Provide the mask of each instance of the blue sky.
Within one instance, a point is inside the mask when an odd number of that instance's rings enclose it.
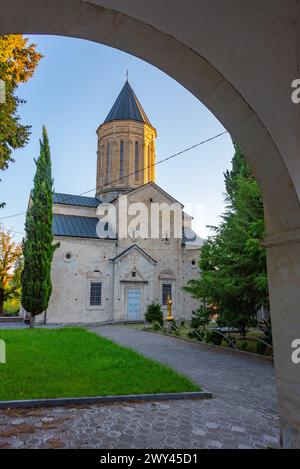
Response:
[[[96,130],[106,117],[125,81],[127,68],[129,72],[129,80],[152,124],[157,130],[156,155],[157,161],[223,131],[222,125],[199,101],[177,82],[156,68],[132,56],[111,48],[83,40],[49,36],[30,36],[44,56],[33,78],[27,83],[19,87],[18,95],[28,101],[20,109],[22,122],[33,126],[29,144],[14,153],[15,162],[1,176],[1,200],[6,201],[6,208],[0,211],[0,218],[26,210],[35,170],[34,158],[38,156],[42,124],[47,126],[51,147],[55,191],[77,194],[96,187]],[[224,188],[223,172],[230,167],[234,147],[228,134],[158,166],[156,172],[156,183],[178,200],[187,205],[187,209],[195,216],[194,227],[200,236],[205,237],[210,233],[205,225],[217,225],[224,208],[223,196]],[[0,221],[4,227],[24,232],[24,215]],[[16,239],[22,239],[22,234],[16,234]]]

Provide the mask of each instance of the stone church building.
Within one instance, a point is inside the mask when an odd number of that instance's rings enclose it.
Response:
[[[120,202],[125,195],[129,213],[134,203],[143,203],[148,210],[154,204],[171,205],[175,203],[183,210],[182,205],[155,183],[155,146],[156,132],[127,80],[117,99],[107,117],[97,130],[98,139],[96,189],[95,197],[91,197],[54,193],[53,198],[53,233],[55,242],[59,242],[60,246],[55,252],[52,265],[52,276],[53,290],[46,316],[47,323],[90,323],[143,320],[147,305],[154,302],[161,304],[165,314],[167,297],[171,296],[173,304],[172,312],[176,319],[191,317],[192,310],[199,304],[192,297],[184,292],[182,288],[190,279],[197,278],[199,274],[198,263],[202,241],[191,229],[192,218],[182,210],[180,222],[180,237],[176,236],[173,227],[163,233],[158,225],[158,236],[137,236],[134,230],[130,235],[121,237],[117,227],[113,232],[105,225],[108,230],[105,236],[98,233],[99,220],[98,211],[102,206],[113,206],[118,217],[120,210]]]

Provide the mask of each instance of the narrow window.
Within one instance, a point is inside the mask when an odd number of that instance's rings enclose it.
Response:
[[[111,151],[110,146],[110,142],[108,142],[107,145],[107,179],[109,183],[110,177],[110,153]]]
[[[150,144],[148,147],[148,182],[152,181],[151,180],[151,169],[152,171],[151,164],[151,155]]]
[[[172,297],[172,285],[170,284],[163,284],[162,287],[162,303],[163,305],[167,305],[167,301],[169,295],[171,299]]]
[[[101,305],[101,300],[102,286],[101,282],[91,282],[90,287],[90,305],[93,306],[97,306]]]
[[[122,140],[120,143],[120,177],[123,177],[124,159],[124,143]]]
[[[139,179],[139,147],[138,142],[135,142],[135,162],[134,166],[135,178],[136,180]]]

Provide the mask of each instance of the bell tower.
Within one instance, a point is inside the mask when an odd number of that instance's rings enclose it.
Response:
[[[151,124],[147,116],[127,79],[111,110],[105,120],[97,130],[98,141],[97,160],[96,196],[105,201],[110,201],[120,195],[149,182],[155,182],[155,148],[156,130]]]

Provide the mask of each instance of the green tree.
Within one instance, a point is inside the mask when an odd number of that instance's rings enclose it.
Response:
[[[184,289],[200,300],[205,297],[206,301],[218,306],[221,322],[239,327],[241,334],[245,334],[247,327],[255,316],[258,307],[262,305],[268,306],[268,287],[265,249],[261,246],[261,242],[264,237],[264,219],[262,195],[247,163],[239,148],[235,144],[235,154],[232,161],[232,169],[224,174],[226,190],[226,209],[219,227],[213,227],[215,234],[205,242],[202,251],[200,262],[201,278],[190,282]]]
[[[52,224],[52,211],[53,181],[51,173],[51,157],[49,143],[45,127],[43,127],[43,136],[40,142],[40,155],[36,163],[36,173],[34,179],[34,187],[31,196],[31,200],[29,208],[27,212],[25,225],[26,237],[23,245],[24,267],[22,274],[22,305],[31,316],[30,326],[33,327],[35,316],[47,310],[48,305],[52,290],[51,277],[51,265],[54,251],[58,245],[53,245]]]
[[[17,112],[20,105],[25,103],[26,101],[16,96],[16,91],[18,84],[26,82],[33,74],[42,56],[41,54],[36,51],[36,45],[32,43],[29,44],[27,39],[20,35],[7,35],[5,36],[0,36],[0,80],[4,81],[5,85],[5,102],[0,103],[0,170],[4,170],[8,168],[9,163],[14,161],[12,156],[14,150],[24,147],[28,141],[30,134],[30,126],[21,124],[19,116]]]
[[[15,242],[9,232],[0,231],[0,316],[3,316],[3,312],[4,301],[5,301],[11,298],[16,298],[20,293],[20,271],[22,263],[22,250],[21,245]]]

